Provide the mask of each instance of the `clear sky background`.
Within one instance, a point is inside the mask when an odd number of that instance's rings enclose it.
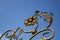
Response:
[[[60,39],[60,36],[59,35],[60,35],[60,27],[59,26],[60,26],[60,0],[0,0],[0,34],[1,34],[7,30],[9,29],[13,29],[13,30],[16,29],[18,26],[21,26],[24,30],[27,30],[30,29],[24,25],[24,21],[26,17],[28,17],[35,14],[34,13],[35,11],[38,10],[42,12],[43,11],[44,12],[44,11],[47,11],[49,13],[52,12],[54,15],[53,15],[53,24],[51,25],[51,28],[54,28],[55,31],[55,37],[52,40],[59,40]],[[40,25],[41,25],[39,29],[41,29],[44,28],[45,25],[44,22],[42,22],[41,20],[39,20]],[[20,37],[24,37],[23,40],[27,40],[27,38],[30,36],[27,36],[28,34],[23,33],[23,36]],[[34,38],[33,40],[37,40],[37,39],[35,39],[35,38],[39,38],[40,37],[40,35]],[[5,39],[2,39],[2,40],[5,40]],[[29,35],[31,35],[30,33]],[[42,25],[43,25],[43,26]],[[42,26],[42,27],[41,26]]]

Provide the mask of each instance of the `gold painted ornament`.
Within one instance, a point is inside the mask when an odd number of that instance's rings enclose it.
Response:
[[[37,21],[37,17],[35,16],[30,16],[30,17],[25,19],[24,23],[26,26],[30,26],[35,24]]]
[[[31,33],[32,34],[30,38],[28,38],[28,40],[32,40],[34,37],[40,33],[49,30],[53,33],[50,35],[50,37],[46,38],[44,37],[45,34],[48,34],[48,32],[43,33],[42,38],[41,39],[40,38],[38,40],[51,40],[54,36],[55,33],[54,33],[54,29],[50,28],[51,25],[52,24],[53,18],[52,18],[53,14],[51,13],[49,14],[47,12],[39,12],[39,11],[35,11],[35,14],[33,16],[31,16],[25,19],[24,23],[26,26],[31,26],[34,25],[36,23],[36,25],[35,28],[32,29],[27,31],[21,28],[21,27],[19,27],[14,31],[14,30],[8,30],[5,32],[0,36],[0,40],[2,39],[2,37],[5,35],[6,38],[9,38],[10,40],[12,40],[12,38],[16,39],[16,40],[20,40],[20,39],[23,40],[23,38],[19,38],[19,37],[22,33]],[[45,27],[46,27],[40,30],[37,30],[39,28],[39,22],[38,22],[38,19],[37,16],[39,16],[40,18],[44,17],[44,21],[48,22],[48,26]],[[12,34],[8,35],[9,31]],[[43,24],[44,25],[44,24]],[[17,33],[16,33],[17,32]],[[17,35],[16,34],[17,34]]]

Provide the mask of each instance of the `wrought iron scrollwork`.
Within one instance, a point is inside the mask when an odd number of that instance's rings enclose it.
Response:
[[[36,36],[38,34],[47,30],[50,30],[52,33],[50,37],[46,38],[45,39],[44,35],[50,33],[48,32],[43,33],[42,38],[38,40],[50,40],[54,37],[54,33],[55,34],[53,29],[51,28],[50,27],[52,23],[53,19],[52,16],[54,15],[52,13],[48,14],[47,12],[43,12],[35,11],[35,14],[34,15],[29,17],[25,19],[24,24],[27,26],[31,26],[35,24],[36,24],[36,27],[31,30],[27,31],[23,29],[20,27],[19,27],[15,30],[8,30],[5,32],[0,36],[0,40],[1,40],[4,35],[5,35],[5,37],[10,39],[11,40],[12,40],[13,37],[15,40],[23,40],[23,38],[19,38],[19,36],[23,33],[32,33],[32,35],[29,39],[28,37],[28,40],[32,40],[32,38]],[[49,22],[48,23],[48,26],[43,29],[42,29],[38,31],[37,30],[38,26],[39,27],[38,19],[38,15],[40,18],[45,17],[44,20],[45,21]],[[18,31],[19,31],[17,36],[16,34],[17,30]],[[10,31],[11,34],[10,35],[8,34]]]

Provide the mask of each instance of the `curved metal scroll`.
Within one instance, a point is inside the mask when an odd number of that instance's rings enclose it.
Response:
[[[1,40],[4,35],[5,35],[5,37],[10,39],[11,40],[12,40],[13,37],[15,40],[23,40],[23,38],[19,38],[19,36],[23,33],[32,33],[32,35],[29,39],[28,37],[28,40],[32,40],[32,38],[36,36],[38,34],[47,30],[50,30],[52,33],[50,37],[46,38],[45,39],[44,35],[50,33],[48,32],[43,33],[41,40],[50,40],[54,37],[54,33],[55,34],[53,29],[51,28],[50,27],[52,23],[53,19],[52,18],[53,14],[52,13],[48,14],[47,12],[43,12],[35,11],[35,14],[34,15],[29,17],[25,19],[24,24],[27,26],[31,26],[35,24],[36,24],[36,27],[31,30],[28,31],[24,30],[20,27],[19,27],[15,30],[8,30],[5,32],[0,36],[0,40]],[[41,19],[41,17],[45,17],[44,20],[45,21],[49,22],[48,23],[48,26],[43,29],[42,29],[38,31],[37,30],[38,26],[39,28],[38,17],[37,17],[38,15]],[[16,34],[17,30],[18,31],[19,31],[17,36]],[[10,31],[11,34],[10,35],[8,34]]]

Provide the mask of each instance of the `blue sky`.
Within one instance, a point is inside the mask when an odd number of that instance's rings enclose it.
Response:
[[[54,28],[55,32],[55,37],[51,40],[59,40],[59,38],[60,30],[59,32],[60,26],[59,28],[60,24],[59,26],[60,22],[59,23],[60,19],[60,16],[59,18],[60,14],[59,15],[60,11],[60,7],[59,3],[60,5],[60,0],[0,0],[0,34],[1,34],[5,31],[9,29],[13,29],[13,30],[17,28],[19,26],[20,26],[24,29],[26,30],[26,28],[28,31],[29,27],[28,30],[27,28],[24,24],[24,22],[25,18],[29,16],[34,15],[34,13],[36,10],[43,11],[43,12],[46,11],[49,13],[52,12],[54,14],[53,17],[53,25],[52,23],[51,28]],[[44,22],[40,21],[40,24],[43,25],[43,23]],[[21,37],[27,38],[29,36],[25,37],[27,35],[23,36]],[[40,27],[40,29],[43,28],[45,27]],[[22,34],[24,35],[24,33]],[[33,40],[35,40],[34,38]],[[44,25],[45,25],[45,24],[44,23]],[[27,39],[26,38],[26,40],[27,40]]]

